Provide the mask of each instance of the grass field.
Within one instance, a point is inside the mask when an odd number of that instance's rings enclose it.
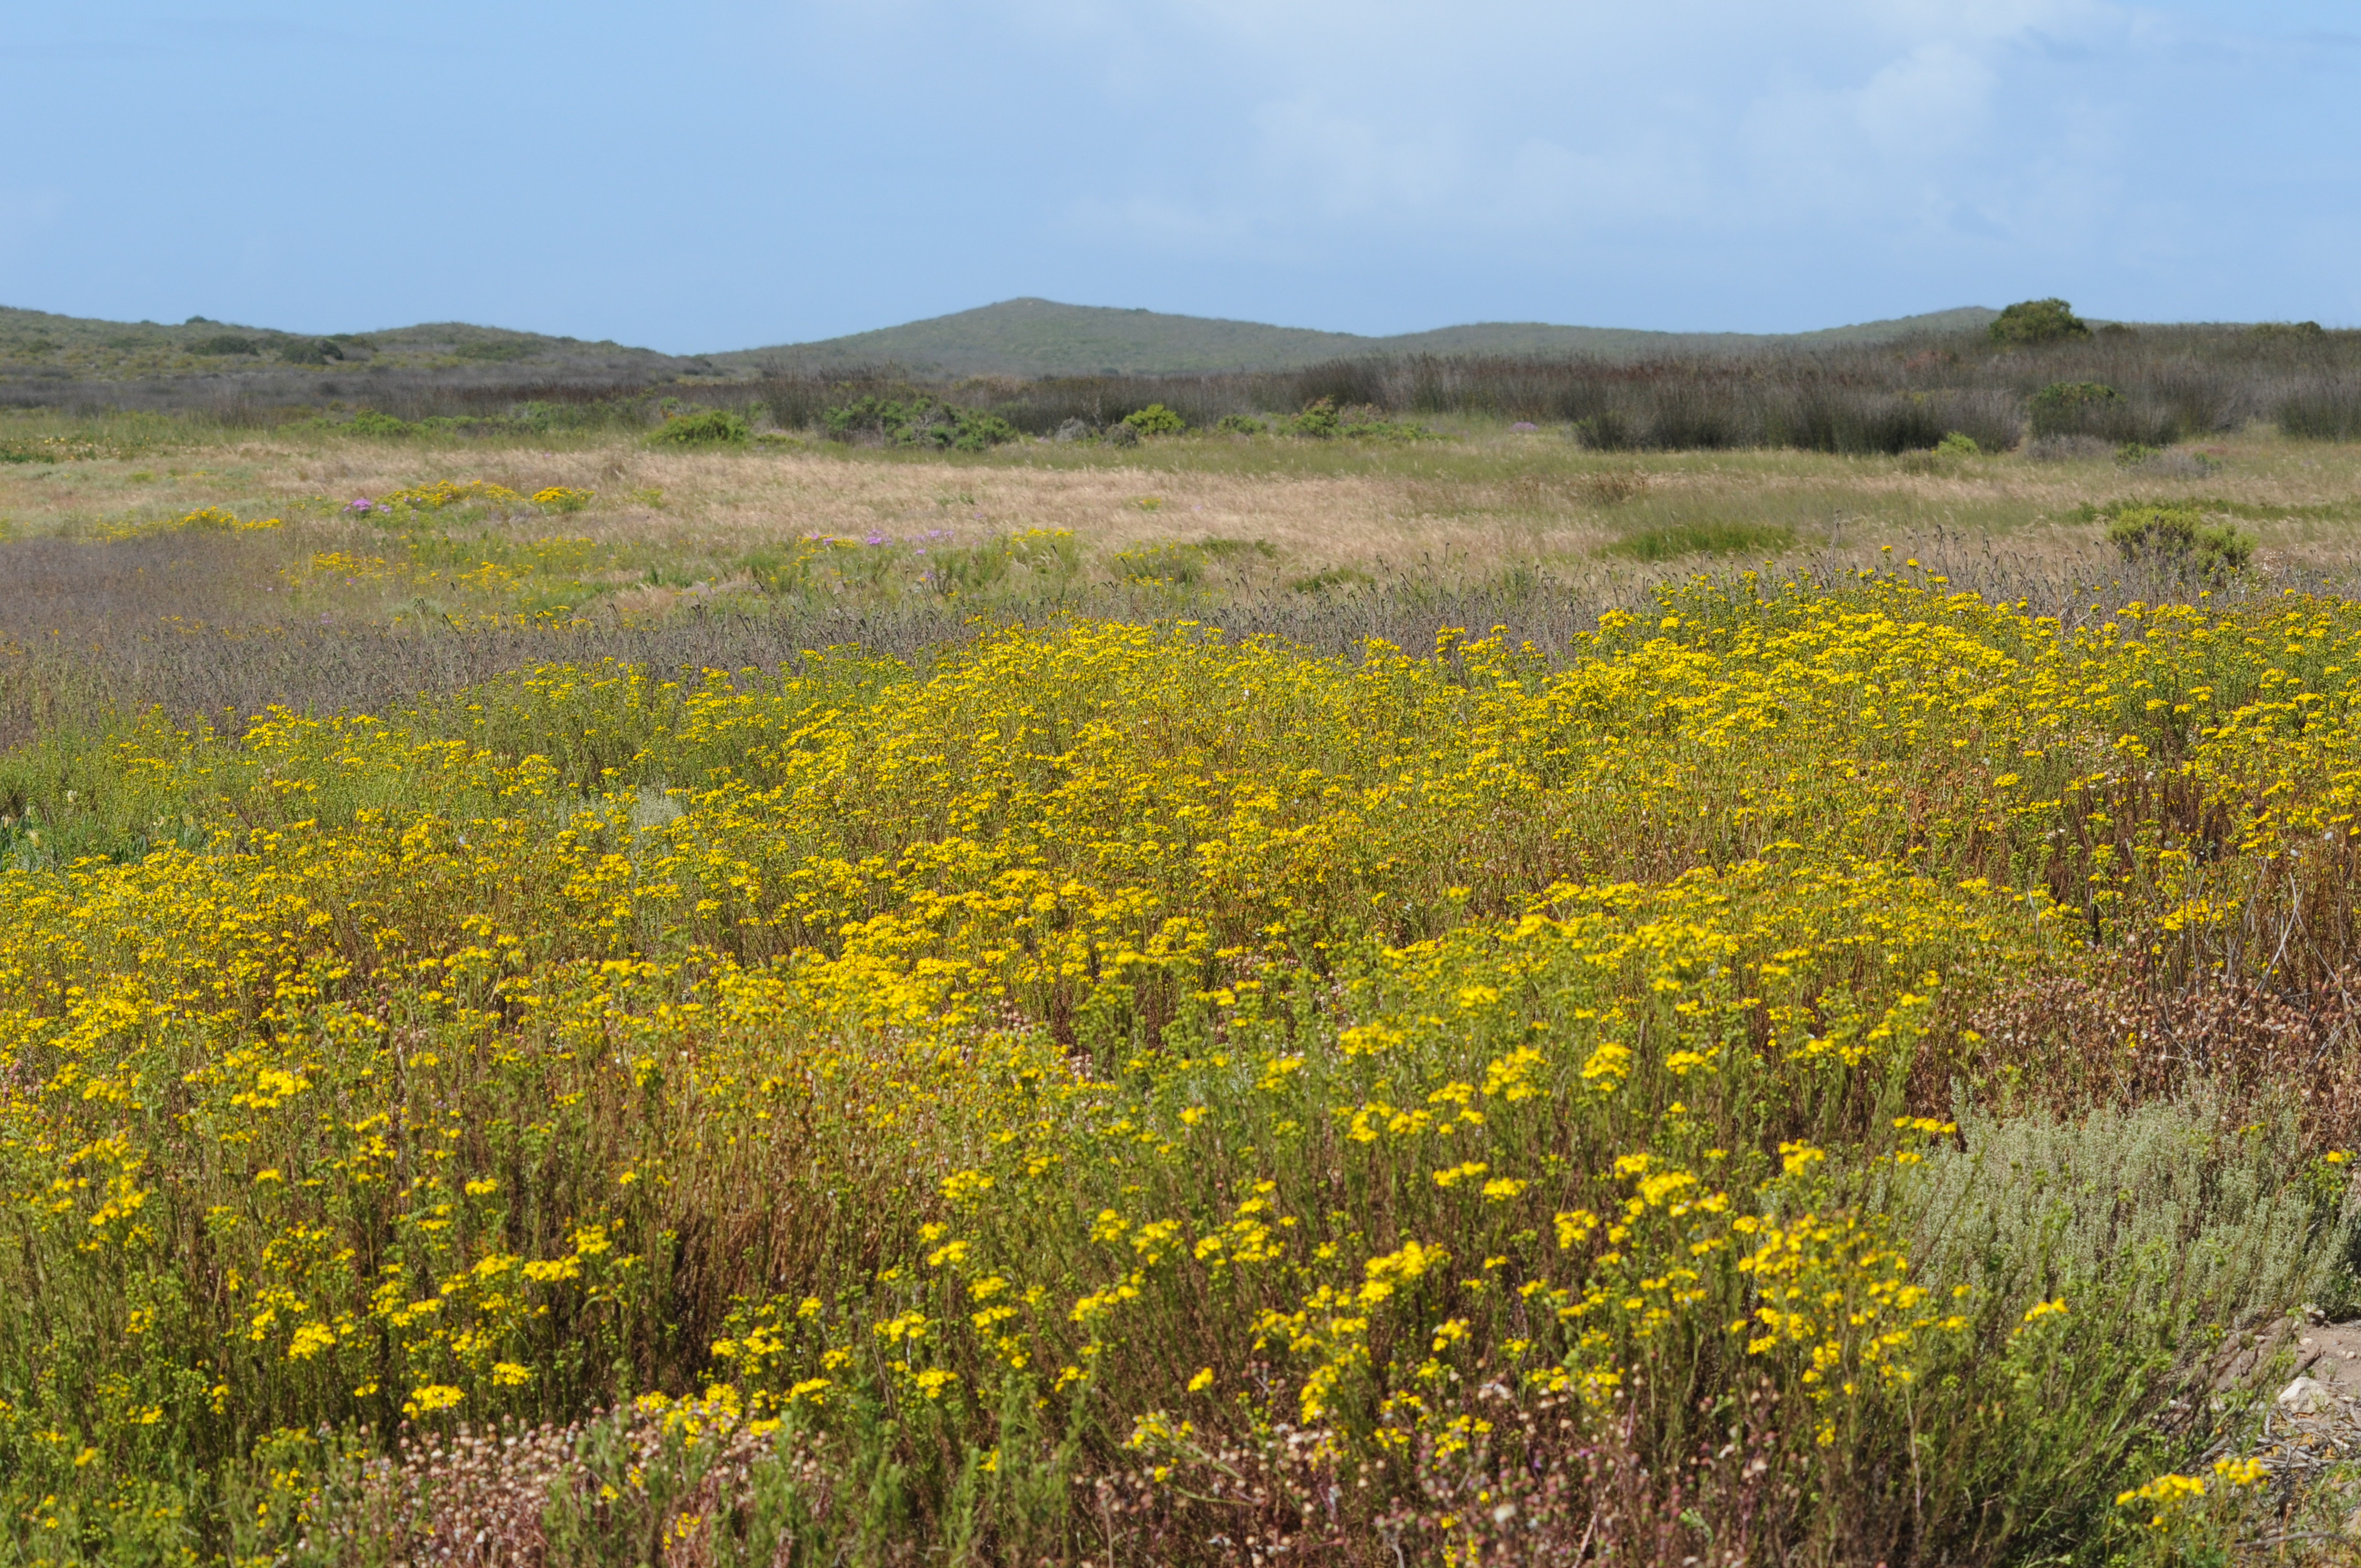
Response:
[[[2350,1152],[2361,1146],[2361,762],[2356,449],[2246,431],[2154,459],[1586,452],[1562,430],[1433,421],[1442,439],[1368,444],[1214,435],[921,456],[779,434],[725,450],[664,449],[636,433],[399,438],[37,414],[1,421],[0,779],[0,1541],[45,1563],[2130,1563],[2333,1559],[2361,1477],[2268,1411],[2312,1321],[2361,1309]],[[2178,504],[2256,543],[2245,570],[2207,576],[2109,545],[2104,518],[2128,504]]]

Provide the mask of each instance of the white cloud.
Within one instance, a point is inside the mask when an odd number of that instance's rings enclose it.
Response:
[[[1919,234],[1976,208],[1982,230],[2012,204],[1987,189],[2014,168],[2104,184],[2103,166],[2060,167],[2107,149],[2072,132],[2073,104],[2051,99],[2058,49],[2119,57],[2154,17],[2087,0],[2001,0],[1971,7],[1928,0],[1854,0],[1773,11],[1719,0],[1684,0],[1645,10],[1622,5],[1499,4],[1460,9],[1440,28],[1430,7],[1257,5],[1205,0],[1157,11],[1153,50],[1137,10],[1062,0],[1031,8],[1035,17],[1107,48],[1148,116],[1186,99],[1221,128],[1199,156],[1229,172],[1216,181],[1141,166],[1129,199],[1083,198],[1073,213],[1089,230],[1137,223],[1141,237],[1290,250],[1315,228],[1434,244],[1448,228],[1530,240],[1618,225],[1675,224],[1695,233],[1843,219],[1880,231]]]

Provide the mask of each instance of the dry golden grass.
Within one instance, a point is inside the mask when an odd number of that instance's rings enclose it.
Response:
[[[721,578],[748,551],[817,535],[968,544],[1026,529],[1070,530],[1093,565],[1143,546],[1225,539],[1269,545],[1248,565],[1267,581],[1284,581],[1333,567],[1437,570],[1483,576],[1522,565],[1584,569],[1621,543],[1701,529],[1748,530],[1750,554],[1854,553],[1949,535],[2061,561],[2093,556],[2097,531],[2073,515],[2083,503],[2202,498],[2233,504],[2258,542],[2264,572],[2337,570],[2349,562],[2361,499],[2361,450],[2284,440],[2260,428],[2193,449],[2220,466],[2203,476],[2123,469],[2107,459],[1851,457],[1783,451],[1627,455],[1587,454],[1561,436],[1468,429],[1452,440],[1382,446],[1191,437],[1124,452],[1031,444],[975,458],[856,451],[798,439],[728,451],[655,450],[626,435],[562,440],[555,448],[463,440],[372,442],[313,432],[186,448],[170,464],[153,457],[0,469],[0,532],[74,536],[210,505],[318,523],[348,499],[436,480],[486,479],[525,494],[559,484],[598,493],[590,510],[545,520],[537,532],[591,540],[624,564],[607,576],[620,589],[660,562],[684,581]],[[321,548],[311,526],[286,531],[290,549]]]

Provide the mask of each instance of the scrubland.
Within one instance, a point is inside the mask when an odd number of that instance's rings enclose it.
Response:
[[[1376,448],[1223,435],[947,456],[849,451],[791,434],[731,451],[662,451],[609,433],[494,442],[21,419],[9,437],[69,460],[0,466],[0,1539],[41,1563],[2159,1563],[2334,1554],[2355,1479],[2265,1420],[2307,1322],[2354,1310],[2361,608],[2346,594],[2356,460],[2343,447],[2232,431],[2180,460],[1600,451],[1476,421]],[[2249,565],[2207,577],[2105,543],[2108,508],[2182,502],[2253,537]]]

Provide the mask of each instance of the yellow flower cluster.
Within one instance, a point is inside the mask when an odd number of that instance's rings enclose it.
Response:
[[[98,532],[99,537],[112,541],[182,532],[255,532],[274,530],[283,526],[280,518],[241,520],[232,510],[218,506],[210,506],[187,512],[176,518],[149,522],[103,526]]]
[[[406,508],[437,510],[463,502],[477,501],[496,504],[516,503],[522,499],[516,490],[485,480],[453,481],[438,480],[427,484],[399,488],[379,499],[380,505],[390,508]]]
[[[990,637],[925,674],[843,654],[680,685],[627,667],[565,668],[383,717],[267,716],[234,749],[148,728],[118,758],[126,797],[198,815],[208,843],[0,877],[0,1288],[46,1303],[27,1354],[64,1373],[46,1403],[0,1409],[8,1453],[93,1448],[121,1477],[257,1431],[591,1411],[630,1382],[697,1400],[686,1420],[829,1420],[866,1400],[994,1436],[1008,1389],[1086,1404],[1113,1445],[1168,1449],[1263,1376],[1334,1453],[1456,1453],[1487,1440],[1478,1387],[1608,1408],[1741,1365],[1785,1380],[1826,1442],[1967,1343],[1969,1319],[1934,1304],[1886,1208],[1897,1172],[1950,1127],[1894,1104],[1914,1064],[1957,1047],[1963,1006],[2001,980],[2073,962],[2092,932],[2130,932],[2179,962],[2352,833],[2361,613],[2307,602],[2242,618],[2139,607],[2081,634],[1966,597],[1883,582],[1851,592],[1674,593],[1650,620],[1611,615],[1562,668],[1495,636],[1329,661],[1200,629],[1083,625]]]

